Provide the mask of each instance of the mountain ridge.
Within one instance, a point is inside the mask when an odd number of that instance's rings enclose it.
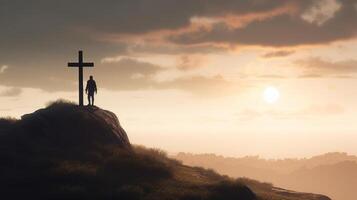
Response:
[[[256,156],[249,156],[238,158],[221,156],[213,154],[200,154],[180,153],[173,157],[190,166],[198,166],[215,170],[220,173],[234,178],[239,177],[245,177],[273,183],[275,185],[297,191],[304,191],[314,193],[320,193],[325,194],[331,197],[335,200],[354,200],[356,196],[354,186],[357,185],[357,157],[346,153],[334,152],[316,156],[310,158],[296,159],[289,158],[287,159],[263,159]]]

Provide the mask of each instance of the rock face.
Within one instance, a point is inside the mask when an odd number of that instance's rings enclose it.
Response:
[[[92,147],[95,145],[99,145],[103,146],[110,145],[119,146],[123,148],[130,149],[131,147],[128,137],[125,131],[121,126],[118,119],[115,114],[109,111],[103,110],[97,107],[79,107],[75,105],[66,103],[54,103],[46,108],[37,111],[33,113],[22,116],[21,120],[16,123],[16,132],[20,138],[25,136],[26,140],[30,140],[39,144],[44,144],[66,148],[87,147]]]

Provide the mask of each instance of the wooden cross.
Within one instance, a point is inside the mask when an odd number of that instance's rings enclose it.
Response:
[[[78,63],[69,62],[68,65],[68,67],[78,67],[79,71],[79,106],[83,106],[83,67],[94,67],[94,63],[89,63],[83,62],[83,51],[80,50],[79,52],[78,59]]]

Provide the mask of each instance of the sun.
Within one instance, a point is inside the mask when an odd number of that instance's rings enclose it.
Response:
[[[280,94],[279,90],[275,87],[271,86],[267,87],[266,87],[263,93],[263,97],[264,101],[270,104],[276,103],[279,99],[280,98]]]

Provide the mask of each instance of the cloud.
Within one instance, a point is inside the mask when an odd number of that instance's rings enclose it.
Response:
[[[121,91],[150,90],[154,89],[159,90],[166,90],[175,89],[185,91],[196,95],[215,96],[227,95],[235,84],[226,80],[221,76],[205,77],[207,76],[193,75],[174,78],[170,80],[160,81],[155,78],[161,73],[167,72],[170,69],[164,67],[127,56],[122,56],[103,60],[103,61],[96,64],[94,68],[84,70],[86,75],[92,74],[96,80],[99,88]],[[0,83],[5,86],[28,87],[40,88],[40,89],[51,92],[64,91],[72,91],[77,89],[77,70],[65,66],[61,66],[59,73],[55,72],[48,77],[48,73],[41,68],[19,68],[13,67],[8,69],[5,74],[0,74]],[[6,92],[6,95],[15,94],[18,89]],[[34,73],[36,77],[32,76]]]
[[[342,114],[346,111],[345,110],[342,106],[335,104],[328,104],[324,105],[311,105],[307,107],[303,108],[299,110],[268,110],[260,111],[253,109],[247,109],[243,110],[236,115],[242,120],[252,120],[265,117],[280,119],[287,119],[287,120],[299,118],[313,117],[328,116],[333,116]]]
[[[173,44],[163,43],[165,44],[159,43],[142,43],[136,44],[134,41],[134,44],[130,44],[127,48],[128,54],[133,55],[139,54],[140,55],[144,54],[149,55],[155,54],[166,55],[170,55],[191,54],[210,54],[226,52],[227,48],[220,46],[219,46],[212,44],[204,44],[196,45],[190,46],[192,45],[186,46]]]
[[[58,91],[62,91],[75,90],[77,87],[77,82],[76,69],[70,69],[65,65],[68,64],[64,62],[60,64],[45,64],[40,61],[38,66],[30,64],[24,65],[13,65],[4,72],[6,73],[0,73],[0,84],[6,86],[10,87],[27,88],[36,88],[52,92]]]
[[[175,89],[189,92],[196,95],[211,96],[219,96],[226,95],[234,89],[234,84],[226,80],[221,76],[205,77],[207,76],[194,75],[182,77],[178,77],[171,80],[160,81],[155,79],[155,76],[159,73],[167,71],[169,69],[145,62],[141,62],[134,59],[122,59],[120,61],[108,64],[96,73],[104,87],[106,86],[110,89],[121,90],[134,90],[153,89],[160,90]],[[110,69],[110,73],[105,72]]]
[[[5,19],[1,19],[0,23],[3,27],[2,32],[6,36],[23,40],[27,40],[31,38],[38,40],[45,35],[46,37],[42,39],[55,39],[55,36],[61,36],[65,34],[68,40],[71,35],[66,35],[68,32],[72,32],[86,33],[83,31],[90,31],[94,33],[102,32],[109,33],[139,34],[157,30],[172,29],[180,28],[189,25],[192,17],[197,16],[220,16],[229,13],[247,13],[268,11],[277,7],[283,2],[283,0],[259,1],[254,2],[248,1],[244,2],[233,0],[226,0],[224,4],[218,2],[214,0],[200,0],[196,1],[186,0],[154,0],[149,2],[145,0],[119,1],[109,0],[99,1],[76,1],[66,0],[58,1],[38,0],[33,2],[13,0],[6,3],[0,10]],[[10,23],[7,19],[13,19]],[[10,33],[15,33],[15,35],[10,35]],[[65,39],[61,37],[56,39]],[[22,12],[15,12],[20,10]]]
[[[149,1],[145,0],[121,1],[108,0],[100,1],[72,1],[68,0],[56,1],[40,0],[23,2],[18,0],[6,1],[6,6],[0,7],[2,33],[0,39],[1,49],[5,54],[0,57],[11,61],[15,58],[20,59],[17,55],[22,54],[20,58],[38,56],[54,56],[81,48],[85,50],[89,49],[98,56],[125,51],[127,39],[135,36],[149,43],[150,39],[145,40],[144,35],[155,32],[166,31],[169,40],[180,43],[221,42],[245,44],[273,45],[317,43],[342,39],[352,36],[356,29],[353,25],[356,19],[356,14],[352,0],[343,0],[339,9],[331,13],[331,6],[322,7],[316,4],[316,0],[263,0],[245,1],[227,0],[223,3],[213,0],[157,0]],[[303,15],[314,19],[321,16],[328,16],[328,20],[320,26],[305,21]],[[190,31],[193,26],[197,32],[189,32],[176,36],[182,30]],[[121,38],[122,43],[114,43],[109,38]],[[319,0],[328,1],[327,5],[332,4],[333,0]],[[282,42],[274,41],[267,42],[272,39],[277,39]],[[201,29],[208,25],[209,29]],[[320,34],[321,40],[315,35]],[[308,36],[313,32],[313,36]]]
[[[357,13],[353,6],[353,1],[347,0],[343,0],[340,7],[331,14],[325,13],[328,17],[321,21],[314,21],[322,13],[310,14],[311,18],[310,22],[304,17],[305,11],[310,9],[316,5],[311,1],[295,1],[296,12],[286,13],[268,18],[253,21],[243,27],[233,28],[226,24],[222,23],[218,23],[210,29],[203,30],[184,33],[177,35],[170,36],[168,40],[181,44],[197,44],[210,42],[217,43],[224,43],[244,45],[276,46],[275,47],[304,45],[324,44],[336,41],[355,38],[357,33],[357,27],[353,25],[357,23]],[[310,2],[307,6],[304,2]]]
[[[298,78],[303,78],[301,79],[308,78],[322,78],[323,76],[319,74],[311,74],[308,73],[300,75],[299,74]]]
[[[163,89],[177,89],[190,92],[197,95],[206,96],[217,97],[224,96],[237,93],[237,92],[242,91],[235,86],[236,84],[226,80],[221,76],[219,75],[211,77],[199,76],[195,76],[179,78],[169,81],[160,82],[155,85],[156,88]],[[243,87],[241,84],[240,86],[242,89]]]
[[[301,112],[301,114],[312,115],[336,115],[341,114],[345,112],[345,110],[342,106],[335,104],[329,104],[325,105],[313,105],[307,108]]]
[[[267,75],[263,75],[257,76],[258,78],[267,79],[284,79],[288,78],[285,76],[273,74],[265,74]]]
[[[4,65],[0,67],[0,74],[5,72],[8,68],[8,66],[6,65]]]
[[[302,19],[303,19],[310,23],[314,23],[320,26],[327,22],[335,16],[336,12],[337,12],[341,9],[341,5],[342,6],[340,2],[336,0],[318,0],[314,2],[312,6],[308,9],[301,15]]]
[[[264,58],[270,58],[285,57],[289,56],[295,53],[295,51],[291,50],[280,50],[278,51],[273,51],[266,53],[261,56]]]
[[[141,61],[137,59],[128,57],[115,57],[117,58],[104,59],[102,64],[98,67],[93,70],[93,72],[98,81],[99,86],[107,89],[118,90],[137,90],[148,89],[152,88],[154,81],[154,76],[161,72],[166,71],[166,69],[158,65],[152,64],[148,62]]]
[[[0,92],[0,96],[7,97],[13,97],[18,96],[22,93],[22,89],[20,88],[11,88]]]
[[[39,0],[34,1],[6,0],[0,8],[0,26],[2,27],[0,39],[0,60],[11,68],[1,68],[0,83],[7,86],[38,88],[51,92],[77,89],[76,71],[66,67],[68,61],[75,59],[78,49],[84,49],[86,60],[94,61],[96,65],[94,69],[86,69],[85,73],[95,73],[104,88],[122,90],[158,87],[154,79],[157,74],[166,70],[159,66],[137,60],[123,59],[121,58],[139,54],[170,54],[174,55],[205,54],[221,52],[236,45],[287,46],[310,44],[321,44],[355,37],[357,13],[354,0],[341,0],[339,9],[320,8],[315,0],[257,0],[247,1],[227,0],[223,2],[215,0],[125,0],[81,1],[63,0],[59,1]],[[174,82],[165,84],[189,90],[189,87],[182,87],[188,82],[198,85],[203,82],[207,84],[224,82],[211,77],[202,78],[198,74],[179,78]],[[201,63],[192,57],[183,59],[178,68],[184,70],[193,69]],[[109,58],[122,55],[117,61],[101,62],[103,58]],[[283,56],[283,52],[276,52],[266,56]],[[318,16],[324,16],[324,21],[316,21]]]
[[[204,61],[204,57],[203,56],[193,55],[183,55],[179,57],[177,65],[177,69],[184,71],[193,70],[201,67]]]
[[[330,75],[341,75],[346,74],[357,73],[357,60],[333,61],[324,60],[320,58],[316,57],[311,57],[311,58],[299,60],[295,61],[295,65],[299,68],[303,70],[303,76],[308,77],[318,77]]]
[[[13,66],[7,69],[6,73],[0,74],[0,83],[5,86],[14,87],[38,88],[49,92],[64,91],[72,91],[77,89],[77,77],[78,69],[74,68],[68,68],[64,59],[61,63],[53,64],[41,63],[40,61],[38,66],[34,65],[27,65],[27,67],[19,66]],[[85,76],[92,74],[104,83],[99,87],[112,89],[113,88],[120,88],[131,87],[130,84],[133,84],[133,88],[137,87],[136,81],[132,81],[131,77],[138,74],[142,74],[146,77],[150,77],[159,71],[164,69],[162,67],[133,59],[125,58],[112,63],[105,63],[95,62],[95,68],[86,68],[84,71]],[[88,62],[86,54],[84,54],[86,62],[87,60]],[[68,58],[67,61],[72,60],[72,58]]]
[[[95,69],[96,76],[100,81],[98,84],[108,89],[119,90],[140,90],[151,89],[162,90],[175,89],[185,91],[200,96],[212,96],[210,97],[228,95],[230,91],[236,91],[235,83],[226,80],[220,75],[210,77],[198,75],[193,75],[181,77],[177,77],[170,80],[159,81],[155,77],[160,73],[167,72],[168,68],[141,61],[131,58],[122,57],[114,60],[106,60],[106,64],[100,68]]]

